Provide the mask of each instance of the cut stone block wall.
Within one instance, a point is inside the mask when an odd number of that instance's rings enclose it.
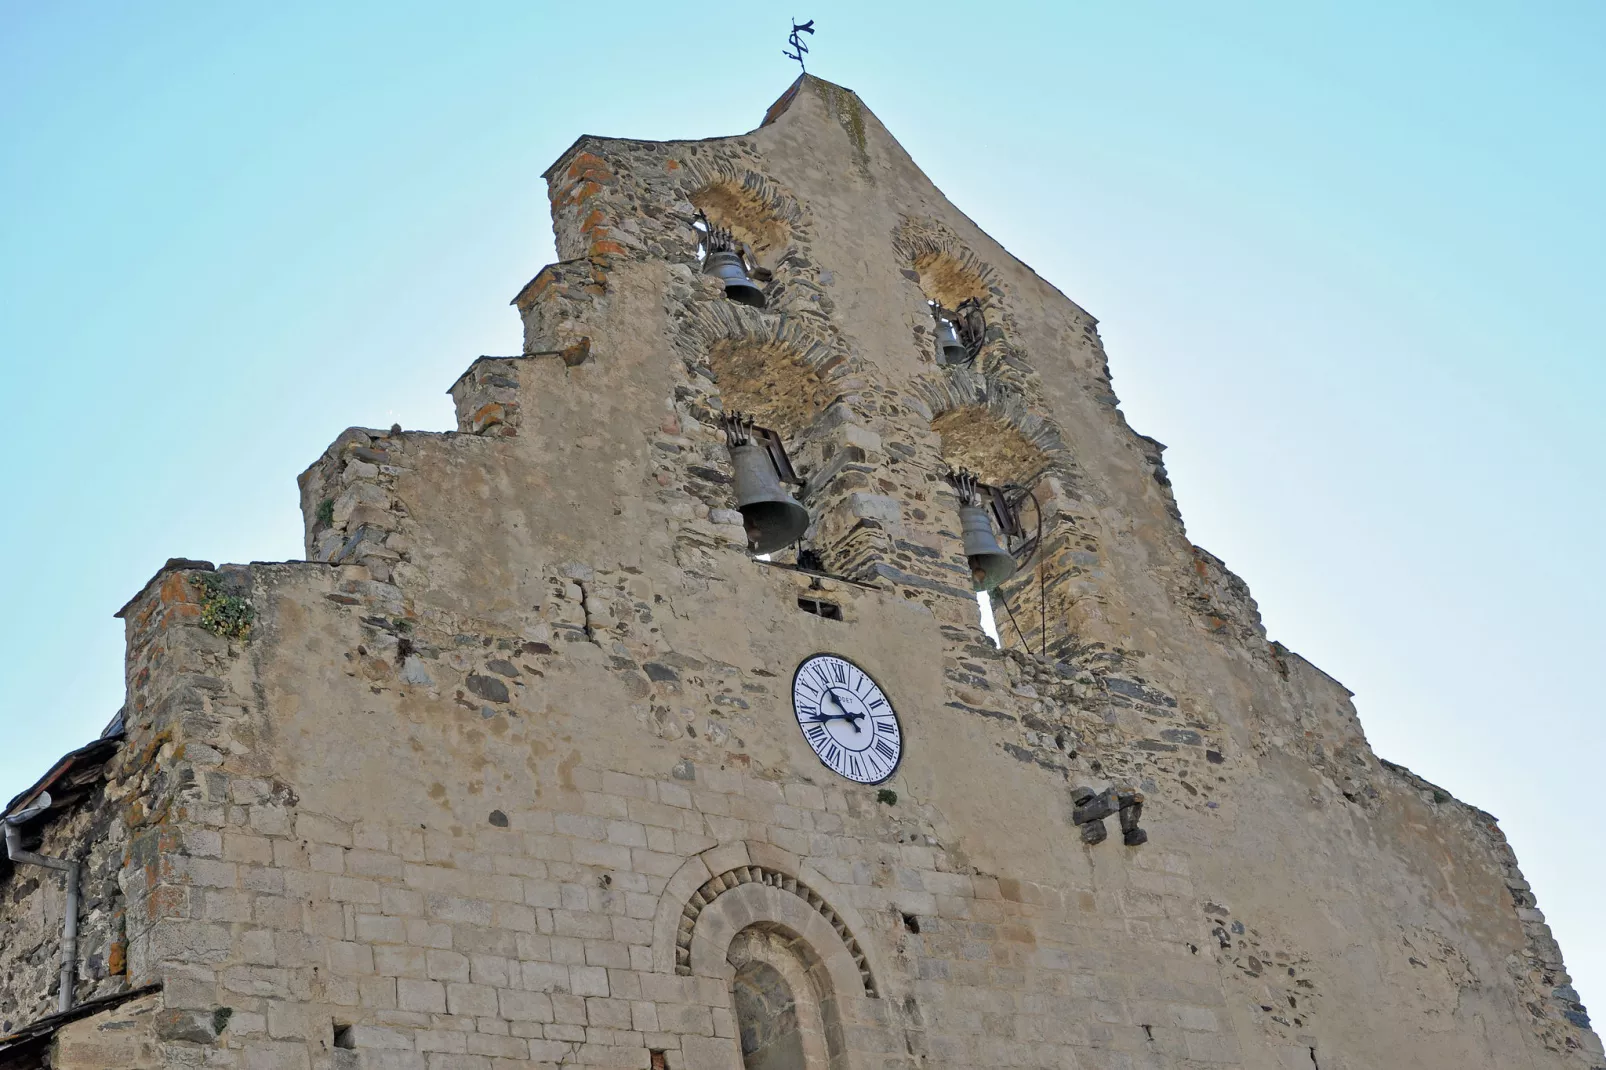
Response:
[[[695,143],[582,138],[547,174],[560,256],[518,295],[526,352],[477,359],[454,385],[456,432],[349,429],[300,476],[308,560],[216,570],[175,562],[129,603],[128,773],[144,779],[126,810],[118,882],[127,905],[128,984],[162,986],[149,1035],[165,1065],[254,1069],[498,1070],[579,1065],[700,1070],[742,1066],[742,1006],[763,966],[792,991],[797,1028],[776,1058],[834,1070],[930,1067],[1600,1067],[1601,1049],[1494,819],[1375,757],[1345,689],[1265,635],[1245,584],[1185,537],[1155,443],[1121,418],[1092,318],[1015,260],[943,199],[854,95],[806,77],[752,134]],[[981,634],[944,470],[957,462],[1037,489],[1048,535],[1034,569],[1006,588],[1023,627],[1002,651]],[[854,659],[896,705],[906,752],[886,785],[853,785],[815,760],[791,710],[792,671],[822,650]],[[748,558],[717,414],[739,406],[785,436],[828,576]],[[739,234],[771,277],[764,310],[733,304],[699,268],[690,222],[699,209]],[[929,299],[982,301],[988,334],[973,365],[945,370],[932,360]],[[1108,789],[1142,803],[1143,844],[1090,835],[1076,799]],[[214,598],[250,610],[247,630],[220,635]]]

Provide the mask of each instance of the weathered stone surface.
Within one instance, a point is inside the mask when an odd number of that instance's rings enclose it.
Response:
[[[161,1012],[159,994],[152,994],[134,999],[114,1008],[66,1025],[54,1036],[48,1065],[54,1070],[162,1070],[172,1064],[166,1060],[159,1022]],[[209,1040],[216,1032],[200,1025],[195,1034],[196,1041]]]
[[[164,570],[128,605],[128,738],[99,788],[45,825],[43,850],[86,860],[84,990],[161,983],[137,1028],[98,1015],[61,1031],[59,1066],[445,1070],[574,1065],[703,1070],[748,1067],[1258,1067],[1595,1068],[1602,1056],[1536,902],[1494,820],[1374,755],[1343,687],[1265,636],[1246,585],[1184,537],[1156,442],[1132,432],[1117,408],[1094,319],[1002,250],[936,191],[855,95],[805,77],[751,134],[691,143],[581,138],[547,174],[560,256],[517,295],[526,353],[477,359],[453,387],[457,432],[349,429],[300,477],[308,561],[233,570],[257,616],[243,641],[204,629],[190,562]],[[821,650],[849,656],[875,678],[902,718],[902,763],[881,786],[838,779],[812,756],[790,704],[794,668]],[[718,412],[741,406],[784,435],[828,578],[743,553]],[[1003,593],[1003,651],[982,636],[961,551],[949,465],[1032,490],[1044,536],[1037,558]],[[58,886],[20,868],[0,875],[0,1017],[14,1025],[48,1012],[59,928]],[[699,209],[749,247],[766,282],[764,310],[734,304],[700,271],[692,222]],[[931,302],[978,301],[988,329],[971,365],[939,368],[933,357]],[[826,590],[841,620],[807,611]]]
[[[500,680],[490,677],[470,674],[466,680],[466,685],[469,691],[482,698],[499,703],[505,703],[509,701],[510,695],[507,685]]]

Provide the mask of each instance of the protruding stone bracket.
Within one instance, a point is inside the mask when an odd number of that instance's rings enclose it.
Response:
[[[1125,846],[1138,846],[1147,842],[1147,832],[1138,827],[1144,801],[1143,794],[1134,790],[1110,787],[1099,793],[1088,787],[1074,788],[1072,795],[1075,806],[1072,817],[1073,823],[1082,827],[1082,842],[1091,846],[1102,842],[1108,837],[1104,820],[1113,814],[1118,814]]]

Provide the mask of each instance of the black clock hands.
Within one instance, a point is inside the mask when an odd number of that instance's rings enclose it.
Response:
[[[895,774],[902,754],[902,734],[891,703],[865,671],[839,655],[816,654],[804,659],[794,674],[791,703],[805,741],[826,768],[848,780],[862,784],[879,784]],[[850,729],[831,722],[846,722]]]
[[[826,695],[841,712],[840,717],[851,724],[855,732],[862,731],[858,722],[867,715],[862,712],[849,712],[835,696],[834,689],[827,688]]]
[[[861,712],[856,713],[847,711],[835,697],[833,689],[827,688],[823,695],[821,706],[828,700],[841,712],[834,714],[818,714],[805,720],[814,723],[821,723],[839,719],[848,721],[855,732],[863,731],[858,722],[867,715]]]

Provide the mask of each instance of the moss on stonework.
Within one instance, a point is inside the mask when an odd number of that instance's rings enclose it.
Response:
[[[329,497],[319,503],[315,514],[316,522],[321,525],[327,526],[332,524],[333,520],[334,500]]]
[[[815,78],[814,84],[822,99],[848,134],[855,148],[855,161],[861,173],[869,179],[867,136],[863,104],[852,92]]]
[[[847,114],[846,127],[860,155],[867,156],[867,142],[862,104],[854,94],[844,94],[844,109]]]
[[[228,639],[244,641],[248,637],[255,612],[246,597],[229,591],[222,576],[216,573],[200,573],[192,580],[203,595],[201,606],[201,625],[211,631]]]

